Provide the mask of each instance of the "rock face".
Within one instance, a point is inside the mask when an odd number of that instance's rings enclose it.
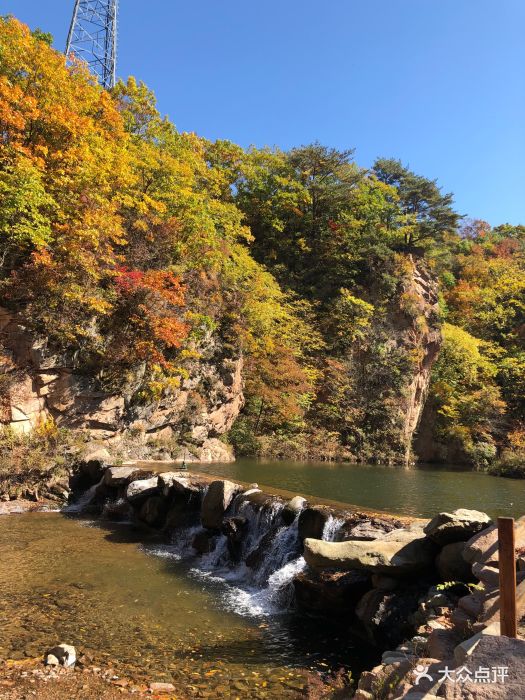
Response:
[[[392,531],[380,539],[369,541],[361,541],[327,542],[315,539],[306,539],[304,545],[304,556],[307,563],[315,569],[332,569],[340,571],[359,570],[395,575],[413,573],[424,570],[432,564],[436,552],[430,541],[424,535],[422,531],[401,529]]]
[[[404,293],[417,300],[418,310],[418,319],[408,316],[404,324],[399,318],[397,323],[400,342],[407,349],[417,349],[420,353],[421,357],[409,382],[404,391],[404,420],[402,436],[406,451],[406,461],[411,460],[413,437],[419,425],[429,388],[431,370],[440,350],[442,339],[439,324],[438,284],[436,279],[421,261],[414,261],[412,278],[407,284]],[[401,332],[405,326],[405,333]]]
[[[458,509],[450,513],[446,512],[442,512],[437,515],[425,526],[424,531],[431,539],[441,546],[454,542],[466,541],[474,535],[490,526],[493,522],[488,515],[480,511],[464,509]]]
[[[214,335],[206,336],[199,348],[200,359],[191,364],[188,378],[182,381],[180,388],[157,400],[143,404],[139,398],[144,368],[138,368],[135,374],[118,393],[108,393],[99,386],[94,378],[78,370],[74,357],[54,352],[45,339],[34,337],[24,324],[23,319],[0,307],[0,366],[8,381],[8,400],[0,411],[0,421],[17,433],[28,433],[50,417],[61,427],[83,431],[93,438],[115,443],[130,429],[143,442],[143,457],[148,455],[148,446],[158,440],[182,445],[189,435],[195,453],[187,454],[187,461],[233,461],[231,450],[217,438],[229,430],[243,406],[242,357],[227,357]]]

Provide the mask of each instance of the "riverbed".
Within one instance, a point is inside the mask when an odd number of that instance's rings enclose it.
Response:
[[[194,568],[194,561],[181,560],[170,546],[130,524],[101,523],[57,513],[29,513],[0,517],[0,658],[38,657],[57,642],[68,642],[90,656],[95,664],[115,667],[116,672],[139,680],[172,682],[191,697],[230,698],[294,698],[303,687],[309,670],[325,673],[345,666],[355,674],[378,660],[350,636],[347,629],[306,615],[253,607],[250,591]]]
[[[356,675],[378,662],[377,654],[355,639],[343,625],[293,611],[288,605],[279,606],[265,591],[248,586],[242,570],[223,572],[207,569],[201,558],[183,556],[191,549],[189,543],[178,547],[129,523],[111,523],[65,513],[29,513],[0,516],[0,658],[20,659],[39,656],[58,641],[73,644],[96,663],[138,680],[172,682],[190,697],[229,698],[297,698],[310,672],[330,673],[344,667]],[[404,468],[326,463],[262,462],[241,459],[233,464],[198,465],[201,472],[362,508],[408,516],[429,517],[444,509],[467,507],[485,511],[491,515],[522,515],[525,502],[525,482],[491,477],[481,473],[450,468]],[[292,574],[283,569],[275,573],[290,582]]]
[[[519,517],[525,514],[525,480],[506,479],[451,465],[445,466],[421,466],[407,467],[321,462],[294,462],[290,461],[268,462],[251,459],[240,459],[231,464],[198,465],[198,471],[227,478],[281,489],[367,509],[414,517],[431,517],[440,511],[461,508],[478,509],[494,517],[500,515]]]

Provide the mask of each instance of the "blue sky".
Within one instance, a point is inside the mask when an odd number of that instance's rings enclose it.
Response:
[[[453,191],[459,212],[496,223],[525,223],[525,1],[517,0],[262,0],[255,2],[204,0],[120,0],[119,53],[118,73],[122,78],[132,73],[156,91],[160,110],[169,115],[181,130],[194,131],[209,138],[225,138],[244,145],[277,145],[284,148],[316,141],[340,148],[355,147],[357,163],[368,167],[378,155],[399,158],[418,173],[437,179],[445,191]],[[74,0],[2,0],[1,11],[53,33],[57,48],[63,49]]]

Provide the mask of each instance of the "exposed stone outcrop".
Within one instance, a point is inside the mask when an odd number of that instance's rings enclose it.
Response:
[[[228,462],[233,460],[232,450],[217,438],[229,430],[243,406],[242,357],[228,357],[222,350],[219,340],[212,335],[205,338],[198,349],[200,356],[189,365],[189,377],[182,380],[180,388],[171,390],[159,399],[144,403],[139,398],[145,368],[138,368],[118,393],[106,392],[97,379],[78,366],[74,355],[55,352],[46,339],[36,338],[31,334],[21,318],[0,307],[0,371],[6,375],[3,406],[0,411],[0,422],[20,434],[28,433],[51,417],[58,426],[83,431],[91,438],[115,445],[129,431],[133,432],[135,443],[142,442],[142,456],[148,456],[148,446],[158,441],[180,445],[179,455],[189,461]],[[184,451],[185,446],[192,448]]]
[[[405,321],[395,314],[394,321],[398,343],[418,354],[419,358],[413,374],[404,389],[403,410],[404,408],[403,440],[405,445],[407,462],[411,459],[413,438],[419,426],[428,393],[431,371],[439,353],[442,340],[439,322],[438,281],[422,261],[413,261],[413,274],[406,284],[402,295],[411,299],[412,303],[417,309],[417,313],[405,314]]]

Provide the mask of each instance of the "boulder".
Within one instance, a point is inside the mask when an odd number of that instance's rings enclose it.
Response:
[[[307,563],[315,569],[332,569],[341,571],[356,570],[365,570],[375,573],[384,573],[390,575],[400,575],[425,571],[432,567],[435,554],[435,545],[423,536],[422,531],[394,530],[381,540],[367,541],[361,541],[327,542],[315,539],[306,539],[304,543],[304,556]]]
[[[201,511],[201,521],[203,526],[210,529],[220,530],[225,513],[236,494],[241,490],[241,486],[235,483],[225,480],[218,480],[211,483],[203,499]]]
[[[459,697],[480,700],[517,700],[523,697],[523,680],[525,673],[525,641],[520,639],[514,639],[503,636],[487,635],[482,634],[479,639],[471,638],[458,653],[456,662],[459,668],[466,665],[472,674],[479,669],[488,669],[490,682],[486,683],[474,682],[474,678],[459,685],[460,695],[458,695],[458,684],[455,678],[444,682],[439,691],[439,696],[448,700],[455,700]]]
[[[162,494],[167,498],[170,494],[181,495],[189,499],[199,497],[203,489],[201,486],[192,482],[184,472],[179,471],[177,472],[163,472],[158,475],[158,486]]]
[[[148,498],[158,493],[158,485],[157,487],[158,478],[154,476],[148,479],[143,479],[130,482],[126,489],[126,494],[125,494],[127,501],[134,505],[144,502]]]
[[[179,528],[189,526],[194,524],[196,512],[193,503],[182,500],[177,500],[169,505],[169,500],[166,500],[168,507],[164,525],[164,530],[168,533]]]
[[[282,503],[281,499],[277,496],[263,492],[259,489],[249,489],[240,495],[238,501],[240,504],[249,503],[254,511],[258,511],[262,509],[269,509],[278,503]]]
[[[425,526],[424,531],[431,539],[441,546],[454,542],[462,541],[466,541],[474,535],[490,526],[492,522],[491,518],[486,514],[480,511],[464,509],[458,509],[451,512],[442,512],[437,515]]]
[[[214,551],[216,544],[216,535],[207,530],[201,530],[194,535],[192,542],[192,547],[200,554],[206,554]]]
[[[497,525],[493,525],[473,536],[466,544],[463,554],[464,559],[471,564],[479,563],[499,565],[498,536]],[[525,516],[523,516],[515,522],[515,539],[516,549],[520,550],[525,547]]]
[[[453,581],[458,581],[469,582],[473,580],[473,575],[470,565],[463,559],[464,542],[454,542],[445,545],[436,558],[436,567],[442,581],[446,582]]]
[[[455,648],[461,640],[461,636],[455,630],[448,628],[450,629],[433,629],[430,633],[427,639],[426,651],[431,657],[439,659],[449,659],[453,657]]]
[[[386,648],[393,648],[413,634],[413,626],[410,620],[412,614],[417,610],[419,597],[421,596],[422,589],[419,585],[405,586],[400,592],[387,592],[373,589],[364,594],[356,607],[356,615],[366,630],[371,641]]]
[[[323,534],[324,528],[331,515],[330,509],[322,506],[316,506],[314,507],[305,507],[300,513],[298,523],[299,538],[303,541],[308,538],[321,539]]]
[[[133,475],[137,473],[137,467],[127,466],[115,467],[115,466],[107,469],[104,474],[103,485],[113,488],[117,488],[121,486],[125,486],[133,477]]]
[[[88,476],[91,483],[96,483],[100,480],[111,458],[110,454],[107,449],[101,448],[85,455],[82,460],[79,467],[80,472]]]
[[[45,660],[46,665],[61,665],[65,667],[73,666],[76,662],[76,651],[74,646],[62,643],[46,651]]]
[[[294,521],[297,516],[307,505],[306,499],[300,496],[296,496],[287,502],[282,512],[282,519],[285,525],[291,525]]]
[[[370,577],[368,573],[355,571],[345,572],[316,572],[312,570],[308,570],[298,573],[293,581],[296,602],[302,608],[312,611],[328,613],[343,613],[353,611],[357,603],[370,587]]]
[[[399,521],[391,521],[381,518],[372,517],[360,519],[356,524],[355,519],[348,520],[342,527],[339,539],[344,540],[364,540],[368,541],[380,538],[389,532],[403,527]]]
[[[167,502],[163,497],[157,496],[153,496],[146,500],[140,509],[139,518],[148,525],[155,528],[159,528],[163,526],[166,520],[167,510]]]

